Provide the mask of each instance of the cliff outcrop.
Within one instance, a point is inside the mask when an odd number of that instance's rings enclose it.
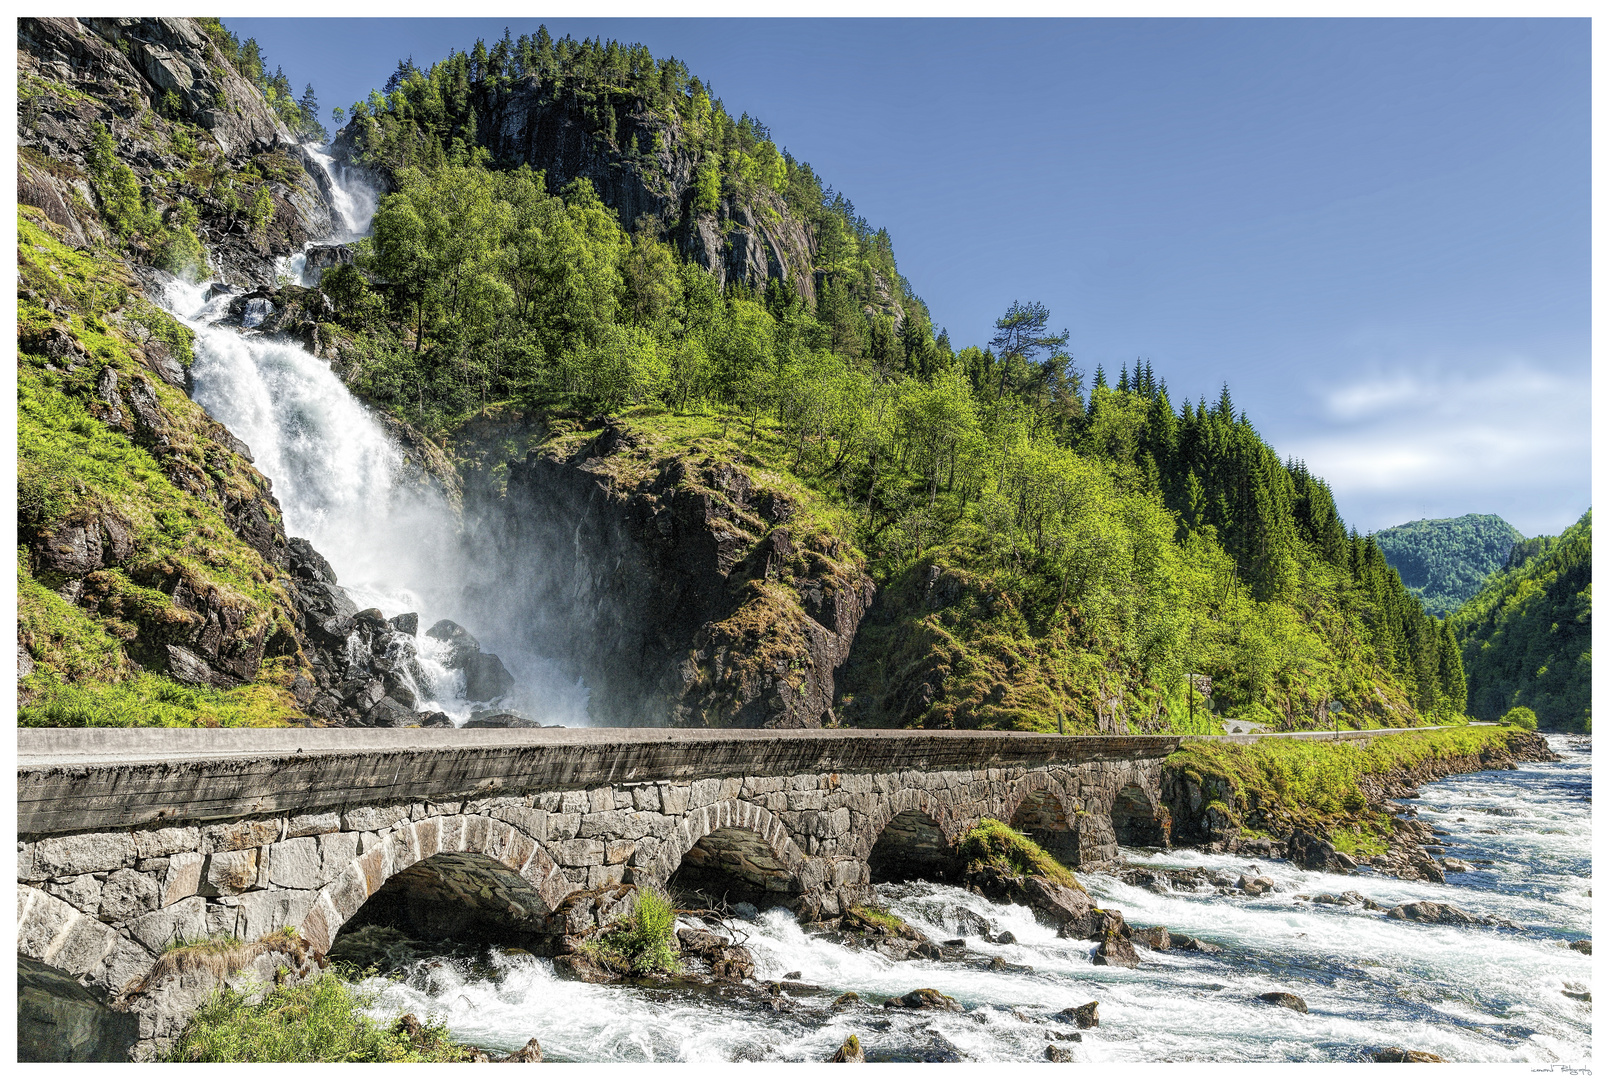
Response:
[[[812,498],[777,475],[699,444],[675,446],[645,426],[603,419],[589,424],[559,423],[520,461],[508,463],[502,496],[466,481],[466,511],[488,564],[500,567],[499,580],[478,587],[507,591],[510,580],[519,583],[514,620],[525,630],[531,650],[569,665],[590,687],[593,722],[609,724],[732,727],[812,727],[834,723],[835,680],[875,590],[859,556],[803,506]]]
[[[198,213],[197,233],[210,249],[220,275],[238,285],[271,282],[276,258],[299,251],[304,242],[330,233],[330,213],[319,171],[254,86],[239,74],[195,19],[165,18],[21,18],[18,23],[19,125],[19,201],[42,208],[79,244],[106,237],[100,194],[91,180],[93,147],[98,126],[111,133],[117,160],[132,170],[145,205],[160,219],[188,203]],[[259,186],[268,193],[267,207],[251,205]],[[156,258],[133,244],[133,255]]]

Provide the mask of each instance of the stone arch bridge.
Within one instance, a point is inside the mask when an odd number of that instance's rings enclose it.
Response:
[[[945,871],[953,842],[983,817],[1005,820],[1032,834],[1070,865],[1088,867],[1114,858],[1117,843],[1166,844],[1171,826],[1160,796],[1162,760],[1180,740],[1161,736],[1069,736],[984,732],[828,731],[713,731],[636,729],[326,730],[30,730],[19,731],[18,955],[113,995],[145,975],[169,943],[227,933],[249,942],[289,925],[320,952],[367,903],[413,902],[449,922],[459,911],[531,926],[580,894],[624,883],[676,884],[758,903],[782,903],[808,918],[830,916],[867,897],[874,882]]]

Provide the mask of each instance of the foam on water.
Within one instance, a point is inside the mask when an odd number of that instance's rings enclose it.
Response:
[[[556,977],[548,960],[493,951],[490,974],[460,961],[438,960],[415,966],[401,983],[375,979],[377,1016],[438,1013],[462,1041],[510,1051],[535,1035],[553,1060],[822,1060],[854,1032],[874,1059],[925,1060],[937,1055],[984,1061],[1042,1061],[1054,1011],[1098,999],[1101,1023],[1078,1043],[1058,1042],[1080,1061],[1348,1061],[1388,1044],[1427,1051],[1455,1061],[1579,1062],[1590,1058],[1590,1005],[1564,996],[1563,989],[1591,990],[1591,959],[1563,946],[1590,933],[1590,749],[1555,737],[1565,761],[1457,777],[1424,786],[1419,816],[1446,831],[1449,855],[1495,863],[1445,885],[1303,871],[1280,859],[1256,864],[1277,886],[1262,898],[1148,890],[1094,872],[1080,877],[1102,905],[1120,908],[1132,925],[1160,925],[1224,946],[1221,955],[1139,949],[1143,966],[1134,970],[1093,966],[1093,943],[1060,939],[1022,906],[1000,905],[956,888],[925,883],[881,887],[891,909],[936,940],[957,937],[956,909],[967,909],[1016,934],[1018,944],[1000,946],[969,936],[970,963],[895,960],[810,937],[780,908],[743,925],[762,981],[797,971],[824,993],[798,997],[796,1011],[778,1014],[711,993],[583,985]],[[1358,908],[1298,903],[1295,895],[1356,890],[1386,906],[1427,898],[1522,924],[1526,931],[1412,924]],[[917,987],[933,987],[965,1004],[966,1013],[905,1013],[872,1004]],[[1246,872],[1247,859],[1190,852],[1124,852],[1133,863]],[[1256,996],[1274,989],[1299,994],[1310,1008],[1306,1015],[1262,1003]],[[848,989],[871,1002],[835,1015],[828,1004]],[[1032,973],[983,970],[992,956],[1033,967]]]

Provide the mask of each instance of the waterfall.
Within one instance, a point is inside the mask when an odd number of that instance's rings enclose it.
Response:
[[[165,306],[194,331],[193,398],[251,449],[257,468],[270,478],[283,513],[286,535],[305,537],[332,564],[340,583],[360,608],[377,607],[389,617],[408,612],[419,613],[420,710],[445,712],[461,725],[474,708],[463,696],[463,674],[443,667],[438,658],[447,650],[422,632],[443,617],[462,624],[502,660],[518,684],[511,696],[496,703],[545,722],[586,725],[586,690],[551,664],[499,635],[500,613],[485,612],[465,589],[467,556],[456,514],[434,487],[406,479],[402,452],[368,408],[355,398],[326,363],[292,342],[213,324],[226,313],[229,295],[207,299],[207,289],[171,279],[165,285]],[[378,198],[356,170],[336,167],[328,155],[311,149],[336,194],[332,206],[350,241],[368,230]]]

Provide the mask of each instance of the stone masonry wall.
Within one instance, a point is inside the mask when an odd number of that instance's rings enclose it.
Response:
[[[1066,820],[1070,844],[1084,866],[1116,855],[1110,813],[1120,790],[1141,790],[1161,821],[1160,758],[1028,767],[753,776],[631,783],[255,817],[202,824],[161,823],[125,829],[30,837],[19,840],[19,952],[115,995],[141,979],[170,942],[229,933],[249,942],[289,925],[318,953],[326,952],[343,925],[390,877],[438,854],[463,853],[484,858],[455,860],[459,865],[507,868],[487,875],[494,894],[533,918],[547,915],[572,893],[623,883],[665,883],[699,841],[719,829],[754,833],[789,878],[784,898],[803,918],[827,917],[869,896],[868,856],[889,822],[906,811],[920,811],[952,843],[983,816],[1011,822],[1031,794],[1027,815],[1039,829],[1050,819]],[[1047,798],[1062,812],[1046,815]]]

